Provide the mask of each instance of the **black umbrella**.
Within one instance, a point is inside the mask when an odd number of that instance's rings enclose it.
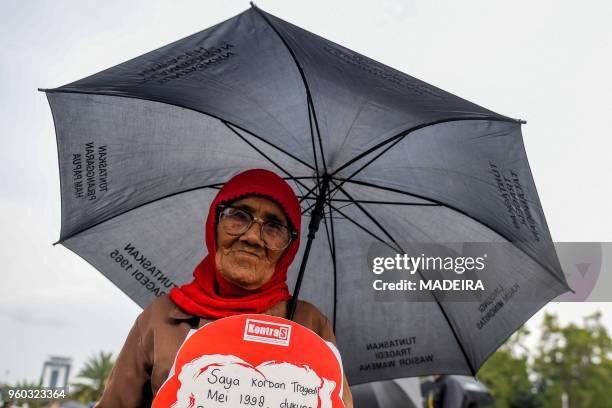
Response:
[[[304,221],[302,262],[290,271],[291,284],[297,282],[294,294],[315,303],[334,323],[348,378],[353,383],[433,373],[475,373],[485,360],[512,332],[548,301],[568,289],[554,251],[522,143],[521,122],[492,112],[306,31],[253,7],[222,23],[101,72],[59,88],[46,90],[56,126],[62,198],[62,224],[59,242],[87,260],[141,306],[191,279],[191,272],[203,256],[203,219],[218,188],[238,172],[252,168],[268,168],[286,177],[302,200]],[[507,265],[493,274],[501,281],[477,296],[478,303],[446,303],[441,292],[425,291],[426,302],[388,301],[374,293],[368,252],[406,253],[412,243],[471,242],[513,243],[501,250]],[[312,240],[321,225],[320,239]]]
[[[485,385],[470,376],[454,375],[440,376],[434,381],[425,382],[421,384],[423,395],[429,404],[446,408],[472,408],[487,407],[492,405],[494,400],[491,394]]]
[[[410,397],[401,386],[391,379],[386,381],[382,381],[356,385],[351,387],[351,391],[355,407],[364,408],[416,408],[421,406],[420,402],[420,398],[416,400]],[[413,380],[418,382],[418,378]]]

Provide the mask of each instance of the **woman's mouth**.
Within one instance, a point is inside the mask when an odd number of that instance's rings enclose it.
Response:
[[[232,252],[236,253],[236,254],[250,257],[259,258],[259,255],[253,252],[252,252],[245,250],[233,250]]]

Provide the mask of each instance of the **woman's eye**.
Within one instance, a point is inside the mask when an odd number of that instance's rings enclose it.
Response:
[[[243,212],[239,212],[235,214],[234,217],[238,218],[238,219],[247,221],[251,218],[245,213]]]
[[[244,212],[240,210],[232,209],[230,209],[230,210],[227,214],[228,217],[234,220],[239,221],[249,221],[249,215]]]
[[[280,224],[272,223],[268,223],[269,228],[275,231],[281,231],[283,228]]]

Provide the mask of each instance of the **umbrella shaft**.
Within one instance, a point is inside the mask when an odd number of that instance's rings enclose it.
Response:
[[[314,208],[311,214],[311,219],[309,225],[309,231],[308,236],[309,240],[314,239],[315,234],[318,230],[320,223],[324,215],[324,210],[325,196],[327,193],[330,178],[326,174],[323,178],[323,183]]]
[[[298,297],[304,273],[308,259],[311,246],[319,227],[321,221],[324,215],[324,209],[325,199],[331,178],[329,175],[325,174],[323,177],[322,185],[319,192],[315,206],[311,214],[311,219],[308,228],[307,242],[304,252],[292,298],[290,301],[287,315],[289,320],[293,320],[294,315],[297,304]]]

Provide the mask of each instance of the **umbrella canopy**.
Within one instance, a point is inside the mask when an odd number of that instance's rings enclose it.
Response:
[[[252,168],[268,168],[287,179],[301,199],[305,226],[302,252],[310,253],[299,296],[314,303],[333,321],[348,378],[353,383],[434,373],[474,374],[488,356],[515,330],[548,301],[568,289],[554,251],[523,146],[520,121],[502,116],[370,59],[253,7],[222,23],[101,72],[59,88],[46,90],[56,127],[62,198],[62,224],[59,242],[89,262],[142,307],[174,287],[190,281],[193,269],[204,256],[203,222],[217,189],[238,172]],[[498,301],[488,288],[477,302],[446,303],[432,290],[425,302],[377,301],[367,280],[373,276],[365,256],[375,243],[401,254],[411,242],[471,242],[513,243],[505,252],[511,266],[522,265],[520,274],[500,267],[501,289],[518,288],[503,306],[482,305],[482,298]],[[298,262],[290,270],[291,283],[298,281]],[[306,240],[315,233],[319,220],[321,228],[315,241]]]
[[[415,408],[422,407],[420,395],[412,397],[399,385],[393,380],[382,381],[356,385],[351,387],[351,391],[353,398],[353,402],[356,407],[371,408]],[[414,377],[413,381],[417,383],[417,389],[419,380]]]
[[[467,406],[480,407],[491,406],[494,400],[486,386],[472,377],[468,376],[450,375],[452,376],[448,376],[447,387],[447,392],[446,396],[449,400],[449,408],[455,406],[459,408]],[[455,405],[450,404],[452,399]]]
[[[485,385],[479,382],[474,377],[468,376],[450,375],[441,377],[439,384],[433,383],[434,388],[436,385],[443,388],[442,394],[442,405],[446,408],[467,408],[487,407],[492,405],[494,400],[491,394]]]

